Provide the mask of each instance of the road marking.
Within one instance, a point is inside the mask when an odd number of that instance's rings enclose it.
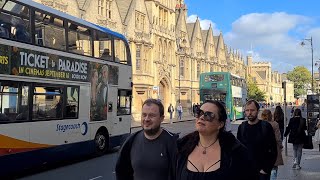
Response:
[[[93,180],[98,179],[104,177],[102,176],[98,176],[90,179],[88,180]]]

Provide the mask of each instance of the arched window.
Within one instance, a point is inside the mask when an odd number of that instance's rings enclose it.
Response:
[[[199,62],[197,62],[197,78],[198,80],[201,72],[201,63]]]
[[[161,63],[162,59],[162,43],[159,39],[158,50],[159,50],[158,55],[158,59]]]
[[[136,69],[137,71],[141,69],[141,45],[137,45],[136,50]]]
[[[180,78],[184,78],[185,72],[184,74],[185,65],[184,58],[182,57],[180,57],[180,63],[179,70]]]
[[[168,52],[167,50],[168,54],[167,58],[168,60],[168,64],[172,64],[173,63],[172,60],[172,54],[171,41],[169,44]]]
[[[168,63],[168,61],[167,56],[168,58],[167,53],[168,53],[167,44],[165,41],[163,44],[163,51],[162,58],[163,62]]]

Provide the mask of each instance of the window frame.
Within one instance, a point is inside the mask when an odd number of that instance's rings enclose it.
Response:
[[[133,104],[132,99],[132,90],[130,89],[118,89],[117,102],[117,116],[130,115],[132,114],[132,102]],[[126,92],[126,96],[124,97],[129,97],[130,104],[129,105],[129,111],[128,113],[121,113],[118,111],[122,110],[126,111],[124,110],[128,109],[127,107],[120,107],[120,102],[121,92]]]
[[[18,95],[17,99],[16,106],[19,106],[20,109],[22,105],[22,100],[19,100],[20,96],[22,96],[22,88],[19,88],[24,86],[28,87],[28,99],[27,97],[28,112],[26,120],[16,120],[4,121],[0,121],[0,124],[22,123],[30,122],[45,121],[52,121],[67,120],[71,119],[74,120],[78,120],[79,118],[80,102],[80,86],[74,85],[62,85],[50,83],[44,83],[19,81],[7,80],[0,80],[0,85],[3,85],[3,82],[8,82],[17,83],[18,92],[16,93],[10,93],[12,94],[16,94]],[[62,91],[59,96],[62,98],[62,104],[61,108],[62,112],[60,118],[55,118],[35,119],[33,116],[33,110],[34,96],[39,95],[48,95],[45,93],[35,93],[34,91],[35,87],[56,87],[61,88]],[[67,98],[67,88],[73,88],[71,87],[77,88],[78,92],[77,110],[76,115],[75,117],[68,117],[66,116]],[[1,104],[2,107],[2,98],[0,102]],[[6,94],[8,94],[7,91]],[[17,113],[18,115],[18,110]]]

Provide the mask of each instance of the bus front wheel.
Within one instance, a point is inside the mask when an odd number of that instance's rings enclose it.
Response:
[[[109,140],[108,133],[104,131],[99,131],[96,133],[95,140],[96,154],[98,155],[102,155],[108,150],[109,146]]]

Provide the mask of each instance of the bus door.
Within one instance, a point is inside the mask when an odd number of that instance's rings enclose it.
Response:
[[[317,121],[319,120],[319,95],[307,95],[307,118],[308,134],[312,135],[313,136],[315,134]]]

